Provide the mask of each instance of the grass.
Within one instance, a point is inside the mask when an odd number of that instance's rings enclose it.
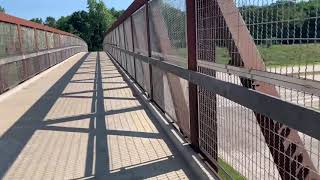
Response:
[[[226,180],[232,179],[235,180],[243,180],[247,179],[243,176],[233,168],[221,159],[219,157],[218,162],[220,166],[218,172],[219,175],[221,179]]]
[[[287,66],[312,64],[320,64],[320,44],[303,44],[297,45],[273,45],[269,47],[263,46],[258,46],[258,49],[267,67],[280,66]],[[227,48],[221,47],[217,47],[216,52],[216,62],[222,64],[228,64],[229,60],[231,59]],[[185,48],[182,48],[175,51],[178,56],[186,58],[187,56],[186,54],[187,52]]]
[[[303,64],[301,65],[310,64],[316,64],[320,63],[320,44],[302,44],[300,45],[273,45],[270,47],[258,47],[259,51],[261,54],[267,66],[279,66],[294,65]]]

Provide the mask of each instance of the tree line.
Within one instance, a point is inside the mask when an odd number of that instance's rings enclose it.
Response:
[[[31,21],[42,24],[62,30],[77,35],[87,42],[90,51],[97,51],[102,50],[102,45],[105,34],[107,30],[118,17],[124,12],[123,10],[119,11],[115,10],[114,8],[108,9],[105,4],[102,0],[88,0],[87,5],[88,11],[77,11],[68,16],[63,16],[56,20],[54,17],[49,16],[44,20],[40,18],[34,18],[29,21]]]
[[[271,41],[276,44],[309,43],[317,42],[320,37],[320,0],[297,1],[287,0],[280,0],[272,4],[257,6],[244,6],[239,8],[246,23],[249,24],[249,28],[254,39],[262,40],[267,43]]]

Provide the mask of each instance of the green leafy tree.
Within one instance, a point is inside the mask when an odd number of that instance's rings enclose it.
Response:
[[[56,27],[56,19],[54,17],[48,16],[50,17],[47,17],[44,24],[51,27]]]
[[[68,32],[73,33],[72,31],[73,29],[72,25],[69,24],[69,22],[70,16],[63,16],[57,20],[56,24],[56,28],[57,28],[64,31]]]
[[[47,17],[44,23],[41,18],[35,18],[31,20],[38,23],[45,24],[49,26],[54,27],[61,30],[72,33],[77,35],[86,41],[88,45],[89,50],[92,51],[102,50],[102,45],[105,34],[107,30],[111,25],[124,11],[118,11],[113,8],[110,10],[108,9],[102,0],[88,0],[88,11],[77,11],[69,16],[63,16],[56,21],[53,17]]]
[[[88,45],[90,49],[95,50],[101,50],[104,37],[105,34],[108,28],[115,19],[108,9],[107,8],[102,0],[88,0],[89,20],[90,24],[90,28],[89,33],[91,40]]]
[[[5,9],[4,8],[0,6],[0,12],[5,13]]]
[[[43,24],[43,22],[42,18],[33,18],[31,19],[30,20],[30,21],[41,24]]]
[[[117,11],[115,8],[111,8],[110,11],[110,12],[117,20],[124,12],[124,10]]]
[[[89,15],[86,11],[78,11],[74,13],[69,17],[68,23],[73,29],[73,33],[77,35],[83,39],[89,44],[91,44],[90,26]]]

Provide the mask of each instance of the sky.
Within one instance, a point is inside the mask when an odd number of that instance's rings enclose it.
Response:
[[[62,16],[70,15],[75,11],[82,10],[86,10],[87,4],[86,5],[87,0],[0,0],[0,6],[5,7],[6,13],[15,16],[26,19],[36,18],[37,17],[45,19],[47,16],[51,16],[57,19]],[[113,7],[118,10],[126,9],[134,0],[103,0],[108,8],[112,8]]]

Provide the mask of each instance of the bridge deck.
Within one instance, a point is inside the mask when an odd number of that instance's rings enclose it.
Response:
[[[0,96],[0,175],[0,179],[94,179],[98,177],[113,179],[142,179],[146,178],[165,179],[185,179],[193,177],[184,159],[178,155],[177,151],[153,118],[133,95],[130,89],[106,54],[102,53],[78,54],[53,68],[39,75],[16,88]]]

